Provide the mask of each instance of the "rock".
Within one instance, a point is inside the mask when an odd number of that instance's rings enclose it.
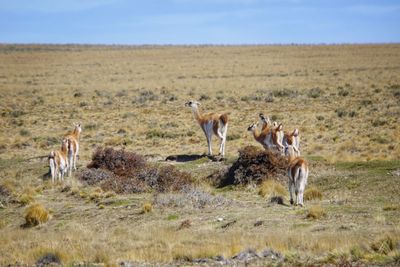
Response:
[[[254,223],[254,227],[257,227],[262,225],[264,223],[262,222],[264,221],[260,220]]]
[[[273,260],[283,260],[284,258],[284,256],[282,254],[271,249],[267,249],[262,252],[261,251],[261,256],[264,258],[269,258]]]
[[[37,266],[47,266],[51,264],[52,265],[61,265],[61,261],[60,258],[56,255],[52,253],[47,253],[38,259],[36,263]]]
[[[247,262],[251,260],[257,259],[261,258],[260,257],[255,250],[251,249],[247,249],[247,250],[241,252],[233,257],[231,258],[234,260],[236,260],[242,262]]]

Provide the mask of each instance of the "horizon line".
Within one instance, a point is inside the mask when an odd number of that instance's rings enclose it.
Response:
[[[324,42],[318,43],[258,43],[229,44],[219,43],[199,43],[177,44],[170,43],[160,44],[142,43],[144,44],[129,44],[107,43],[35,43],[37,42],[29,43],[23,43],[15,42],[17,43],[7,42],[0,42],[0,46],[9,46],[13,45],[20,46],[28,46],[32,45],[45,46],[98,46],[121,47],[160,47],[164,46],[173,47],[188,47],[192,46],[197,47],[228,46],[226,47],[235,46],[329,46],[352,45],[399,45],[400,42],[346,42],[328,43]]]

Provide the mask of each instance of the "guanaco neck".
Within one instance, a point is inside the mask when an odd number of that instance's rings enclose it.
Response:
[[[255,138],[257,141],[260,135],[260,131],[256,128],[254,130],[253,128],[253,132],[252,130],[254,138]]]
[[[75,128],[72,134],[72,136],[74,136],[76,140],[79,140],[80,135],[80,131],[76,128]]]
[[[64,156],[68,155],[67,154],[67,149],[68,143],[63,143],[61,147],[61,154]]]
[[[200,123],[202,119],[203,118],[198,109],[198,107],[192,107],[192,112],[194,116],[195,119]]]

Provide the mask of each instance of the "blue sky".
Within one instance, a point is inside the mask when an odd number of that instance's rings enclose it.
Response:
[[[92,44],[225,44],[330,43],[377,43],[400,42],[400,0],[336,0],[175,0],[145,0],[141,1],[117,0],[0,0],[0,43],[69,43]]]

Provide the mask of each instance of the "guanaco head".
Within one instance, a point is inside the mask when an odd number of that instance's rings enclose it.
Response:
[[[268,116],[266,116],[262,113],[259,113],[260,122],[261,122],[263,126],[266,125],[268,125],[266,126],[270,125],[271,122]]]
[[[76,133],[80,134],[82,131],[81,123],[74,123],[74,133]]]
[[[247,130],[249,131],[253,131],[252,132],[256,130],[258,126],[258,122],[254,122],[256,123],[253,123],[249,126]]]
[[[185,105],[186,106],[193,108],[196,108],[201,105],[199,102],[191,100],[191,101],[186,102]]]

